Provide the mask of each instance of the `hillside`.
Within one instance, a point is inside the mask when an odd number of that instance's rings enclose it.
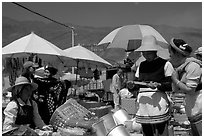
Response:
[[[3,47],[15,40],[23,36],[27,35],[31,33],[31,31],[35,32],[36,34],[44,38],[57,46],[62,49],[65,49],[71,47],[71,30],[69,29],[54,23],[51,23],[47,24],[42,22],[36,21],[25,21],[23,22],[17,21],[7,17],[2,17],[2,47]],[[156,25],[150,25],[153,27],[168,41],[173,37],[178,38],[178,37],[184,39],[188,44],[192,46],[194,50],[202,45],[202,30],[200,29],[176,27],[174,27],[163,25],[158,26]],[[116,28],[110,27],[97,28],[93,27],[83,26],[78,26],[71,24],[66,23],[68,24],[66,25],[73,26],[76,28],[75,33],[75,45],[79,44],[86,46],[93,46],[93,45],[98,43],[109,33]],[[109,49],[108,51],[105,47],[105,49],[96,53],[98,54],[104,58],[119,61],[121,61],[125,56],[126,55],[124,51],[119,49],[117,52],[113,52],[113,50]]]

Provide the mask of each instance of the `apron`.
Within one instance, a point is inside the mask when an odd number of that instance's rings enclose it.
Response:
[[[34,121],[33,116],[34,118],[33,114],[33,110],[32,101],[30,101],[31,105],[32,106],[27,105],[21,106],[17,100],[16,102],[18,106],[18,111],[16,119],[15,124],[20,125],[24,125],[29,124],[31,128],[35,128],[34,122],[33,119]]]
[[[146,124],[147,123],[152,124],[164,122],[170,119],[169,107],[170,105],[168,98],[166,93],[151,89],[152,88],[140,88],[139,93],[137,98],[136,109],[136,120],[138,123],[142,123]]]
[[[170,115],[169,111],[170,103],[168,99],[167,94],[156,89],[146,88],[141,88],[140,87],[139,92],[137,99],[136,108],[136,120],[138,123],[147,124],[152,124],[164,122],[170,119]],[[145,61],[140,64],[139,73],[139,80],[141,81],[145,81],[162,82],[162,81],[165,77],[164,67],[167,61],[163,59],[158,57],[153,61],[149,62]]]

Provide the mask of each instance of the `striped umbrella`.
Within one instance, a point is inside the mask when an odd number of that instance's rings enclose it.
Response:
[[[123,26],[114,30],[111,32],[101,40],[98,44],[98,46],[101,45],[108,45],[107,48],[119,48],[123,49],[127,52],[128,51],[133,51],[138,48],[141,44],[142,38],[147,35],[153,35],[157,40],[158,45],[162,46],[161,47],[161,51],[158,51],[158,56],[163,57],[161,58],[168,59],[169,57],[168,46],[168,42],[164,39],[160,33],[152,27],[148,25],[141,25],[137,24],[135,25],[129,25]],[[138,62],[140,62],[144,60],[144,59],[141,55]]]

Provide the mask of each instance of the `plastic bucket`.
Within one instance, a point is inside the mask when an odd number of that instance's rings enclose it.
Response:
[[[103,121],[104,127],[105,125],[106,132],[110,132],[111,129],[112,131],[112,127],[113,129],[116,125],[117,127],[117,125],[111,113],[107,114],[106,115],[101,117],[101,118]]]
[[[109,136],[130,136],[130,135],[124,126],[125,125],[120,124],[116,126],[106,135]]]
[[[106,136],[108,132],[107,132],[103,122],[103,120],[99,120],[99,121],[93,124],[92,127],[95,131],[97,136]]]
[[[113,115],[114,118],[118,125],[119,124],[125,124],[125,121],[127,121],[131,119],[127,112],[123,109],[119,109],[121,110],[116,111]]]

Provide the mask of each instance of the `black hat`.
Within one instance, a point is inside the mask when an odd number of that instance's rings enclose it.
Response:
[[[184,41],[185,40],[172,38],[170,41],[170,43],[171,47],[172,47],[178,52],[185,56],[189,56],[191,54],[192,50],[192,48]]]
[[[59,71],[55,68],[53,67],[48,67],[44,69],[49,71],[51,75],[54,75],[52,76],[57,75],[55,74]]]

